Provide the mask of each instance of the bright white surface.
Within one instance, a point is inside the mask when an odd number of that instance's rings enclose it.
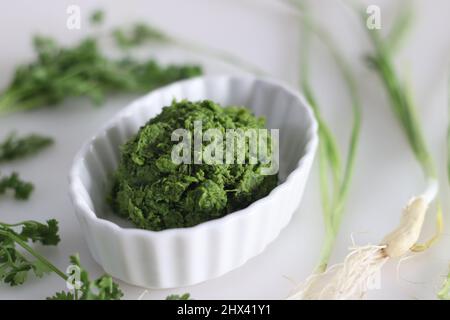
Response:
[[[70,31],[65,28],[66,5],[78,3],[86,15],[92,8],[107,7],[108,17],[105,27],[146,19],[176,34],[215,47],[231,51],[263,68],[276,77],[292,83],[297,80],[297,64],[298,28],[294,14],[277,0],[227,0],[103,1],[28,1],[20,0],[0,3],[0,68],[2,72],[0,88],[7,84],[15,65],[31,58],[30,35],[37,32],[53,35],[68,44],[87,33],[87,24],[79,31]],[[398,222],[401,208],[412,195],[423,190],[424,184],[420,171],[387,105],[387,100],[377,78],[364,67],[360,60],[368,48],[358,20],[337,0],[315,0],[314,11],[331,31],[353,64],[364,100],[364,120],[356,170],[346,214],[331,262],[340,262],[351,242],[350,234],[358,244],[375,243]],[[1,219],[8,221],[55,218],[60,221],[62,240],[58,248],[39,248],[46,256],[62,269],[67,266],[69,255],[79,251],[83,263],[93,276],[99,276],[103,271],[91,258],[69,201],[67,175],[76,151],[102,124],[124,106],[131,98],[111,98],[102,108],[94,108],[84,101],[69,101],[62,107],[23,114],[17,114],[0,119],[0,138],[15,128],[19,133],[38,132],[56,137],[57,145],[34,158],[15,162],[1,167],[2,172],[19,171],[23,177],[35,182],[37,188],[30,201],[21,203],[3,197],[0,202]],[[290,280],[301,281],[310,273],[316,261],[323,232],[316,169],[306,188],[304,201],[290,224],[266,251],[240,268],[219,278],[193,287],[149,292],[144,299],[160,299],[171,293],[190,292],[194,298],[229,299],[283,299],[294,286]],[[444,210],[447,219],[450,206],[445,171],[445,134],[447,121],[446,100],[446,72],[450,49],[448,38],[450,3],[444,0],[429,1],[421,0],[418,4],[416,22],[412,33],[399,55],[398,64],[412,80],[416,100],[431,150],[439,166]],[[381,278],[381,289],[370,292],[369,298],[378,299],[433,299],[450,262],[450,238],[447,226],[441,242],[430,250],[403,262],[397,274],[398,261],[385,266]],[[317,45],[314,64],[314,87],[327,117],[343,144],[347,136],[349,123],[346,91],[322,45]],[[14,288],[0,286],[0,299],[40,299],[64,288],[64,284],[55,274]],[[154,48],[163,61],[185,60],[202,62],[210,73],[239,72],[221,63],[174,49],[163,50]],[[383,26],[388,26],[394,10],[401,1],[369,1],[382,7]],[[140,288],[121,284],[126,299],[136,299],[144,290]],[[434,219],[431,211],[424,233],[430,236],[434,230]]]

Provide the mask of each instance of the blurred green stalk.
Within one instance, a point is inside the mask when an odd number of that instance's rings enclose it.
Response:
[[[326,270],[343,217],[345,204],[347,199],[350,185],[353,175],[357,148],[359,140],[361,123],[361,103],[356,84],[351,69],[326,31],[316,24],[302,1],[292,0],[288,1],[299,10],[299,16],[302,26],[300,74],[300,86],[315,114],[319,125],[319,152],[318,150],[321,199],[325,229],[325,237],[323,242],[316,272],[322,272]],[[310,77],[309,70],[309,47],[311,34],[316,35],[328,49],[344,80],[350,97],[352,114],[352,125],[347,153],[344,166],[341,162],[341,153],[331,130],[322,116],[319,105],[315,97],[309,81]]]

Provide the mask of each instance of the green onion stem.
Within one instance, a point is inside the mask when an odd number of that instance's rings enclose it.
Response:
[[[316,116],[319,126],[319,138],[320,142],[318,155],[319,159],[319,166],[320,184],[323,213],[326,234],[321,250],[317,272],[322,272],[326,270],[331,253],[343,218],[344,208],[353,174],[361,124],[361,104],[354,78],[349,67],[328,34],[316,24],[312,20],[308,14],[302,12],[299,16],[302,22],[302,43],[300,79],[301,87]],[[350,96],[353,119],[348,151],[345,162],[345,166],[343,171],[340,159],[340,152],[334,137],[323,118],[309,82],[309,68],[308,57],[310,32],[314,33],[326,46],[335,62],[346,84]],[[305,5],[297,1],[290,1],[297,9],[305,11]],[[331,173],[333,188],[331,195],[328,185],[328,172]]]
[[[369,37],[374,49],[374,54],[368,58],[374,71],[378,74],[389,97],[391,107],[399,122],[402,126],[413,153],[420,164],[426,177],[436,179],[436,172],[434,164],[426,145],[421,127],[411,98],[408,94],[407,88],[399,79],[392,62],[391,52],[386,44],[381,38],[377,30],[371,30],[367,29]],[[365,19],[365,15],[361,14],[362,18]]]
[[[429,202],[433,201],[437,196],[439,189],[439,185],[436,173],[435,165],[426,145],[421,126],[416,113],[407,85],[401,82],[395,70],[392,57],[393,51],[392,46],[398,43],[409,25],[408,19],[408,15],[403,15],[402,21],[396,23],[399,27],[394,27],[391,33],[392,37],[382,40],[377,30],[370,30],[366,28],[371,43],[374,49],[373,55],[369,57],[369,61],[372,67],[380,78],[390,100],[390,105],[399,122],[402,127],[414,155],[421,167],[424,174],[428,181],[428,188],[422,196]],[[442,299],[450,299],[450,272],[441,290],[437,296]],[[450,125],[447,134],[447,138],[448,158],[450,159]],[[359,13],[365,25],[365,15],[363,10],[357,9]],[[448,178],[450,182],[450,160],[448,160]],[[450,109],[450,98],[449,100],[449,111]],[[440,204],[438,199],[438,209]]]

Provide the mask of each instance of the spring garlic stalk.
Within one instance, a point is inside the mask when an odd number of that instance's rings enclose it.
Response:
[[[359,137],[361,122],[361,104],[354,79],[346,62],[342,57],[336,47],[331,41],[327,34],[316,26],[315,29],[321,40],[325,43],[337,65],[347,86],[350,95],[353,121],[349,142],[348,153],[346,157],[344,169],[341,164],[339,148],[328,126],[322,116],[316,99],[309,84],[308,51],[308,30],[312,30],[313,22],[305,15],[303,19],[304,30],[303,35],[304,42],[302,43],[303,53],[303,58],[301,64],[301,88],[313,109],[319,124],[319,136],[320,140],[319,155],[319,164],[321,193],[323,208],[323,214],[326,230],[326,235],[322,248],[318,266],[316,272],[325,272],[342,219],[344,211],[344,205],[347,198],[350,184],[353,174],[356,153]],[[328,187],[329,174],[330,170],[332,189]]]
[[[376,30],[367,30],[375,52],[369,58],[373,70],[379,75],[390,99],[390,104],[406,136],[413,153],[420,164],[428,183],[427,189],[420,195],[412,198],[404,209],[398,226],[381,241],[379,245],[356,246],[352,248],[343,263],[332,266],[326,272],[309,277],[293,298],[300,299],[363,299],[370,288],[370,283],[389,259],[402,257],[412,251],[418,251],[426,249],[438,239],[437,235],[423,245],[417,245],[427,210],[436,197],[439,189],[433,162],[424,142],[423,134],[407,89],[401,82],[393,66],[391,47],[380,36]],[[404,32],[404,28],[394,28],[397,35],[391,38],[398,42]],[[441,230],[441,214],[440,207],[438,204],[438,229]],[[404,20],[400,22],[407,26]]]
[[[361,121],[361,103],[355,80],[349,66],[328,33],[318,25],[306,11],[305,3],[298,1],[289,1],[295,8],[300,9],[297,13],[302,23],[302,51],[300,65],[300,86],[314,112],[319,125],[319,149],[318,154],[321,198],[325,231],[325,236],[315,273],[321,273],[325,271],[340,227],[344,212],[344,208],[353,174],[357,148],[359,140]],[[336,64],[348,91],[353,120],[346,157],[344,166],[341,162],[341,153],[332,132],[322,116],[317,99],[315,97],[309,81],[309,41],[313,33],[325,46]]]

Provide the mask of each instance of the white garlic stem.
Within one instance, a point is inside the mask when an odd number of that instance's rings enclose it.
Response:
[[[366,285],[369,279],[375,275],[389,259],[404,256],[418,241],[429,204],[433,201],[437,194],[438,190],[438,185],[436,180],[431,180],[424,194],[412,198],[404,209],[401,217],[399,226],[384,238],[380,245],[376,246],[371,245],[353,248],[342,264],[333,265],[325,272],[312,275],[287,298],[289,299],[363,299],[369,289]]]
[[[428,203],[423,197],[413,197],[403,211],[399,226],[382,240],[381,245],[387,245],[383,250],[386,255],[391,258],[396,258],[405,255],[416,242],[419,238],[425,216],[428,207]]]

